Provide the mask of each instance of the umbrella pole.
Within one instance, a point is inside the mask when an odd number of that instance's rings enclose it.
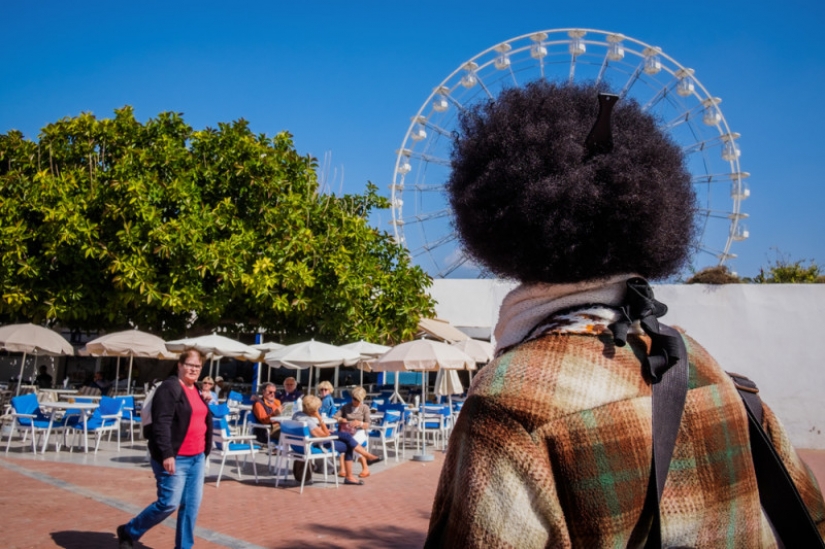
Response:
[[[133,361],[133,356],[134,355],[130,354],[130,358],[128,374],[127,379],[127,395],[131,395],[131,380]]]
[[[16,396],[20,395],[21,386],[24,372],[26,356],[27,354],[24,352],[22,357],[20,373],[18,377]]]
[[[114,381],[112,386],[111,393],[114,397],[116,394],[118,389],[119,383],[119,374],[120,356],[117,357],[116,366],[116,373]]]
[[[400,402],[403,403],[405,402],[401,396],[399,391],[400,385],[399,374],[397,371],[394,376],[394,392],[389,401],[396,403]]]
[[[424,429],[425,417],[424,413],[426,402],[426,387],[427,383],[426,376],[429,373],[426,371],[422,371],[422,402],[421,407],[419,410],[421,423],[420,427],[422,438],[422,453],[412,456],[414,461],[428,462],[434,460],[434,456],[426,452],[427,443]]]

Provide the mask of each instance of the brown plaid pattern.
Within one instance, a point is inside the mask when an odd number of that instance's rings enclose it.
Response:
[[[651,519],[642,515],[651,466],[651,388],[642,378],[640,360],[650,343],[646,336],[630,336],[627,347],[614,347],[609,332],[590,326],[582,333],[547,333],[506,352],[477,375],[452,435],[433,510],[426,547],[601,548],[643,547]],[[689,391],[662,501],[664,546],[753,549],[777,547],[769,525],[761,509],[750,455],[746,412],[732,382],[709,354],[692,339],[685,337],[690,359]],[[765,406],[765,425],[821,531],[825,535],[825,507],[814,477],[796,455],[775,415]]]

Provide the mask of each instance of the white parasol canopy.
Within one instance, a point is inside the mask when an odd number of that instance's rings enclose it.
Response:
[[[285,346],[281,344],[274,342],[263,342],[263,343],[251,345],[251,347],[260,351],[265,355],[266,354],[273,351],[284,348]]]
[[[129,357],[129,367],[127,379],[127,392],[131,393],[131,380],[133,361],[134,357],[151,358],[166,360],[177,360],[177,355],[167,350],[165,341],[160,337],[138,330],[127,330],[103,335],[87,343],[84,350],[80,350],[80,354],[87,354],[93,356],[110,356],[118,358],[116,369],[115,384],[119,378],[119,371],[120,357]]]
[[[189,348],[193,348],[203,353],[210,359],[210,375],[212,375],[212,365],[223,357],[228,357],[250,361],[259,361],[263,354],[260,350],[230,338],[215,334],[210,334],[202,336],[177,340],[166,342],[167,350],[174,352],[181,352]]]
[[[17,386],[17,395],[19,395],[24,373],[26,354],[56,356],[74,354],[74,349],[68,341],[55,331],[29,323],[25,324],[16,324],[0,327],[0,348],[10,352],[18,352],[23,354]]]
[[[441,369],[450,370],[466,369],[475,365],[472,358],[459,349],[448,344],[437,341],[424,339],[419,339],[403,343],[394,347],[371,364],[373,371],[418,371],[427,372]],[[418,461],[429,461],[434,458],[426,453],[426,440],[424,441],[422,454],[412,457]],[[422,403],[426,403],[426,376],[422,376]]]
[[[266,354],[264,360],[270,367],[285,367],[293,369],[322,368],[338,367],[342,365],[349,366],[355,365],[360,359],[360,355],[354,351],[314,340],[310,340],[285,347]],[[312,371],[310,374],[310,381],[309,385],[311,390]]]
[[[360,385],[363,386],[363,376],[364,370],[371,371],[370,364],[378,357],[389,351],[392,347],[368,342],[360,339],[359,341],[343,345],[340,347],[354,351],[360,354],[361,358],[357,365],[361,373]]]
[[[434,371],[441,368],[458,370],[476,367],[473,359],[461,350],[448,344],[437,341],[425,339],[418,339],[397,345],[370,365],[373,371]]]
[[[486,341],[474,339],[468,339],[452,343],[452,346],[460,349],[466,353],[478,364],[486,364],[492,360],[494,356],[494,348],[492,344]],[[475,364],[472,369],[476,369]]]

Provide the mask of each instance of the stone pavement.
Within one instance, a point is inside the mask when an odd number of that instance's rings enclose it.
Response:
[[[239,548],[353,548],[358,547],[417,548],[423,545],[439,472],[443,463],[443,453],[433,452],[435,460],[428,463],[409,461],[412,452],[408,448],[406,461],[376,464],[364,486],[335,486],[317,482],[300,494],[292,481],[287,489],[275,489],[272,477],[263,476],[258,484],[253,481],[251,467],[244,468],[244,479],[238,482],[234,462],[228,462],[220,486],[216,489],[213,475],[207,479],[198,524],[196,547],[206,549],[221,547]],[[120,453],[114,451],[114,444],[103,443],[98,454],[50,450],[36,456],[15,441],[8,456],[0,455],[0,523],[2,527],[2,547],[7,549],[42,548],[87,549],[116,547],[115,527],[135,515],[155,498],[154,479],[145,457],[145,445],[137,441],[133,447],[127,442]],[[174,515],[163,524],[149,531],[135,547],[160,549],[174,546]],[[800,455],[811,465],[821,485],[825,485],[825,450],[801,450]],[[259,472],[266,472],[266,458],[258,456]],[[213,459],[210,472],[215,476],[218,466]]]
[[[373,547],[418,548],[423,545],[443,454],[434,451],[435,460],[427,463],[411,461],[412,449],[407,449],[407,460],[395,462],[390,451],[390,462],[375,464],[363,486],[336,486],[323,483],[323,475],[315,475],[316,482],[301,494],[292,479],[286,489],[274,488],[274,479],[266,474],[266,456],[256,458],[261,481],[256,485],[249,464],[243,470],[243,481],[238,481],[233,459],[228,460],[219,488],[214,487],[219,464],[213,458],[198,519],[196,547],[206,549],[221,547],[244,548],[338,548]],[[114,450],[114,443],[102,443],[98,454],[49,450],[44,454],[32,455],[29,447],[24,451],[16,438],[8,455],[0,454],[0,523],[2,527],[2,547],[6,549],[39,548],[87,549],[117,547],[114,528],[128,520],[155,499],[155,482],[145,455],[145,445],[136,441],[134,448],[126,441],[120,454]],[[160,549],[174,547],[175,519],[175,514],[163,524],[149,531],[134,547]]]

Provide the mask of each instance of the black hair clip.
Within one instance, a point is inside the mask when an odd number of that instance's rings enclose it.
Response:
[[[613,144],[611,124],[611,115],[613,107],[619,99],[618,95],[603,93],[598,94],[599,106],[599,113],[596,121],[585,140],[584,144],[587,152],[583,160],[586,162],[598,155],[609,153],[613,150]]]

